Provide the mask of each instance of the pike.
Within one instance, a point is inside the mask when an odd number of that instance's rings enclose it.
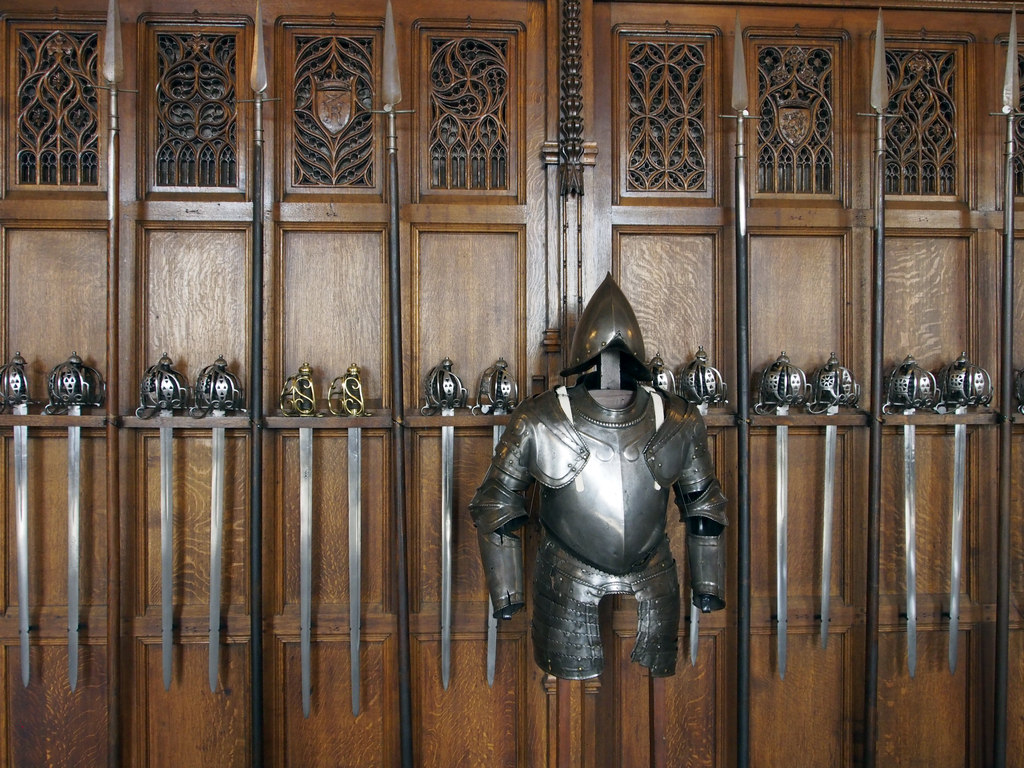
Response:
[[[67,618],[69,683],[72,691],[76,690],[78,678],[80,597],[80,514],[81,440],[81,426],[72,423],[68,428],[68,473],[67,496],[68,542],[68,614]],[[65,413],[72,417],[81,416],[81,406],[101,407],[104,400],[104,384],[97,370],[84,365],[77,353],[73,353],[69,359],[52,370],[48,379],[49,402],[43,411],[48,414]]]
[[[954,424],[954,468],[952,510],[949,629],[948,663],[951,674],[956,672],[958,656],[960,589],[962,561],[966,468],[966,424],[957,420]],[[968,406],[987,406],[992,400],[991,378],[984,369],[969,362],[965,354],[961,354],[957,359],[942,369],[938,377],[940,400],[939,412],[951,412],[958,416],[966,414]]]
[[[726,402],[727,388],[719,371],[708,363],[708,358],[703,346],[699,346],[694,359],[680,371],[676,392],[682,398],[696,405],[702,418],[707,416],[709,405]],[[691,588],[689,646],[691,666],[695,666],[698,658],[700,610],[694,601]]]
[[[361,427],[349,426],[347,432],[349,539],[349,590],[350,672],[352,707],[353,714],[358,716],[360,707],[361,583],[362,560],[361,555],[362,521],[361,502]],[[338,377],[332,382],[328,397],[329,410],[335,415],[358,417],[371,415],[366,411],[359,366],[352,364],[344,377]],[[334,406],[337,400],[341,401],[340,407]]]
[[[507,415],[518,403],[518,385],[507,369],[508,365],[504,358],[499,358],[492,366],[485,370],[481,377],[478,389],[477,403],[472,408],[473,413],[500,415]],[[496,654],[498,618],[494,614],[493,602],[488,594],[487,623],[487,643],[486,672],[488,687],[493,686],[496,664]],[[505,424],[495,423],[492,430],[492,451],[496,450],[505,429]]]
[[[18,587],[20,664],[22,684],[27,687],[30,679],[28,582],[29,564],[28,535],[28,494],[27,425],[17,423],[13,428],[14,466],[14,504],[15,510]],[[18,351],[11,361],[0,368],[0,382],[3,400],[0,406],[10,409],[15,416],[28,416],[29,393],[24,360]]]
[[[299,501],[300,531],[299,536],[300,562],[300,622],[301,692],[304,717],[308,718],[310,710],[311,665],[310,661],[311,639],[312,555],[312,514],[313,436],[311,427],[299,427],[300,496]],[[297,374],[286,379],[281,395],[281,409],[286,416],[317,417],[315,391],[310,364],[302,363]]]
[[[785,677],[787,662],[788,594],[788,425],[780,422],[776,427],[776,540],[777,634],[778,671],[781,679]],[[808,388],[805,374],[801,369],[791,364],[784,351],[762,374],[760,384],[760,401],[755,407],[756,413],[765,414],[774,408],[775,416],[788,417],[790,407],[803,404],[807,398]]]
[[[208,642],[208,676],[211,693],[216,691],[219,667],[223,544],[225,450],[225,429],[214,421],[215,426],[211,427],[211,509],[209,619]],[[226,369],[226,360],[221,356],[212,364],[202,369],[197,377],[195,388],[195,405],[192,409],[192,417],[201,418],[209,415],[216,420],[222,419],[228,411],[237,411],[243,409],[243,394],[237,377]]]
[[[440,618],[441,638],[441,672],[443,689],[448,690],[450,678],[451,652],[453,555],[454,426],[446,423],[441,426],[441,594]],[[455,408],[466,406],[467,392],[460,379],[452,370],[453,362],[446,356],[441,363],[430,370],[425,381],[426,404],[420,410],[425,416],[439,413],[443,419],[455,416]]]
[[[837,428],[835,424],[827,424],[825,435],[825,455],[823,505],[820,631],[822,648],[827,647],[828,629],[830,618],[830,595],[832,551]],[[848,369],[840,365],[833,352],[825,365],[811,375],[811,394],[808,404],[809,412],[831,416],[838,413],[840,405],[854,406],[859,398],[860,390]]]
[[[909,419],[919,408],[932,408],[936,405],[937,388],[935,376],[919,366],[909,354],[900,365],[890,374],[887,390],[887,402],[883,408],[884,412],[890,413],[896,408],[900,408],[907,419],[903,426],[905,569],[907,599],[907,650],[909,675],[912,679],[916,673],[917,650],[916,557],[916,465],[915,426]]]
[[[161,613],[161,639],[163,682],[166,691],[170,688],[172,668],[173,630],[173,426],[169,421],[159,425],[160,466]],[[187,407],[189,388],[182,374],[172,368],[172,363],[166,352],[156,365],[152,366],[145,372],[140,389],[140,405],[135,414],[141,418],[148,418],[157,413],[159,417],[170,419],[174,410]]]

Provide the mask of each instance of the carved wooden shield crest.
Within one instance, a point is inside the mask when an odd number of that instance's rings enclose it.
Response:
[[[332,134],[338,134],[346,127],[351,119],[355,106],[354,87],[354,78],[349,78],[345,80],[335,79],[326,79],[314,82],[313,102],[316,114],[320,122],[327,131]]]
[[[784,139],[793,146],[797,146],[803,143],[808,137],[811,126],[811,110],[805,105],[788,105],[782,104],[779,108],[779,131]]]

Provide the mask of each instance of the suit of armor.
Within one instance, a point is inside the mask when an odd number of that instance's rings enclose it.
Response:
[[[591,374],[570,388],[560,387],[524,402],[514,413],[470,507],[477,529],[489,589],[496,616],[508,618],[525,604],[521,543],[516,531],[530,516],[522,493],[535,481],[541,486],[539,518],[545,532],[534,574],[533,642],[536,662],[544,670],[563,679],[582,679],[599,676],[603,666],[597,604],[607,594],[632,594],[638,599],[638,634],[632,658],[659,677],[675,673],[680,605],[677,571],[666,531],[669,488],[688,527],[687,546],[696,605],[706,611],[724,607],[724,499],[708,452],[704,422],[694,406],[679,398],[641,384],[610,406],[593,388],[596,378]],[[575,336],[591,340],[574,346],[578,359],[565,375],[587,369],[603,356],[606,367],[612,355],[631,380],[644,375],[642,344],[635,315],[610,277],[587,306]]]

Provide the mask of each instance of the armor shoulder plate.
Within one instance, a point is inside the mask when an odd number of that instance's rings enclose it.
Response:
[[[646,447],[644,453],[646,464],[655,478],[664,488],[679,481],[685,489],[700,485],[713,473],[710,455],[707,448],[706,429],[702,418],[694,405],[675,395],[665,395],[665,421]]]
[[[519,445],[521,451],[520,462],[539,483],[551,488],[561,488],[573,481],[583,469],[591,452],[558,404],[556,394],[551,390],[528,401],[515,410],[513,419],[506,431],[512,431],[511,440]]]

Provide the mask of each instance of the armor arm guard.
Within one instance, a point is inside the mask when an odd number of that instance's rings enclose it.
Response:
[[[522,542],[519,536],[510,532],[494,532],[488,533],[478,530],[478,539],[481,555],[485,568],[485,577],[492,604],[495,618],[509,619],[525,606],[525,595],[523,581]]]
[[[687,525],[687,549],[694,603],[704,613],[725,608],[725,542],[724,531],[727,524],[725,513],[726,499],[717,480],[713,476],[702,490],[686,493],[678,482],[675,487],[676,502]]]

